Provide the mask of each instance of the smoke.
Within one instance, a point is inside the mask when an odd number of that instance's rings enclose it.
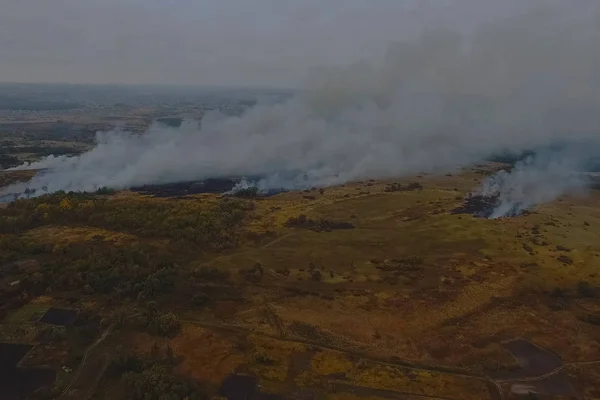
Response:
[[[580,148],[575,151],[572,147],[555,150],[543,150],[517,163],[510,172],[503,170],[488,178],[484,183],[479,194],[488,197],[497,197],[497,205],[489,218],[494,218],[516,216],[537,204],[549,202],[564,194],[583,194],[590,182],[590,178],[583,174],[582,169],[587,161],[591,160],[591,153]],[[590,154],[588,158],[581,155]]]
[[[536,148],[559,140],[587,142],[600,145],[600,3],[581,0],[581,7],[566,7],[555,4],[520,8],[509,18],[485,22],[472,34],[460,33],[460,29],[425,30],[418,39],[391,44],[383,60],[367,60],[345,67],[323,67],[309,71],[306,86],[290,100],[281,104],[259,104],[238,117],[228,117],[214,113],[205,115],[201,127],[191,123],[175,129],[153,124],[143,136],[120,131],[98,133],[96,148],[77,157],[49,157],[16,169],[47,169],[26,184],[7,187],[5,193],[45,187],[50,192],[59,190],[90,191],[104,186],[119,189],[139,185],[228,176],[261,177],[253,183],[263,190],[333,185],[355,179],[388,177],[453,169],[478,161],[498,152]],[[529,161],[518,167],[513,174],[498,176],[493,187],[506,194],[506,207],[549,200],[573,186],[566,183],[561,191],[524,189],[534,182],[559,177],[569,182],[579,180],[562,170],[579,164],[584,155],[571,150],[555,169],[555,163]],[[516,180],[527,184],[517,191]]]

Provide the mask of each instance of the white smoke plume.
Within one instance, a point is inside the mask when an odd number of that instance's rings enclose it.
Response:
[[[424,31],[419,39],[392,44],[383,60],[364,61],[347,67],[320,68],[310,72],[307,86],[284,104],[257,105],[240,117],[227,117],[215,114],[206,115],[200,127],[190,124],[175,129],[154,125],[142,136],[118,131],[99,133],[95,149],[76,157],[49,157],[16,169],[48,169],[27,184],[8,187],[4,192],[22,192],[26,187],[34,189],[88,191],[104,186],[118,189],[139,185],[227,176],[262,176],[256,183],[262,190],[330,185],[361,178],[378,178],[457,168],[482,159],[498,151],[535,148],[557,140],[587,140],[597,145],[600,139],[600,2],[579,0],[580,5],[542,2],[542,6],[522,7],[511,17],[483,24],[474,33],[466,34],[453,29]],[[552,200],[552,194],[535,197],[534,201]],[[537,179],[535,174],[521,174],[525,179]],[[504,187],[514,178],[507,178]]]
[[[576,156],[567,149],[562,149],[555,151],[542,151],[534,156],[530,156],[516,164],[509,173],[503,170],[488,178],[484,183],[479,194],[488,197],[497,197],[498,203],[489,218],[495,218],[516,216],[536,205],[551,201],[564,194],[582,194],[590,182],[589,177],[582,172],[583,163],[588,159],[580,155],[586,152],[579,150]]]

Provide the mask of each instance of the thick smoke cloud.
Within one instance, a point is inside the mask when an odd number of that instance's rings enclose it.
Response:
[[[177,130],[154,125],[142,136],[117,131],[98,134],[98,145],[92,150],[75,158],[51,157],[18,168],[45,168],[49,169],[26,185],[31,188],[47,187],[48,191],[65,190],[93,190],[102,186],[121,188],[144,184],[222,176],[261,176],[258,186],[263,189],[329,185],[360,178],[398,176],[420,172],[453,169],[482,159],[498,151],[531,149],[561,141],[589,143],[593,147],[600,144],[600,3],[582,2],[586,7],[542,6],[516,11],[512,17],[484,24],[470,36],[451,30],[427,30],[416,40],[392,44],[383,60],[368,60],[345,67],[330,67],[311,70],[307,84],[291,101],[276,105],[258,105],[239,118],[210,114],[203,119],[201,128],[190,123]],[[591,155],[586,152],[569,151],[569,160],[556,164],[527,162],[517,168],[518,173],[500,179],[514,189],[522,179],[530,190],[517,192],[530,197],[532,203],[550,200],[556,195],[584,184],[565,173]],[[533,183],[541,174],[524,172],[528,167],[568,182],[558,191],[537,196]],[[23,187],[14,186],[5,191],[22,191]]]

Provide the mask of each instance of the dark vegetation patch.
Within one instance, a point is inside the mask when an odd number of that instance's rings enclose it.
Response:
[[[163,117],[161,118],[157,118],[156,121],[157,122],[165,125],[171,127],[179,128],[182,124],[183,123],[183,119],[179,117]]]
[[[290,218],[286,223],[286,226],[291,227],[297,227],[304,228],[318,232],[329,232],[333,230],[346,229],[354,229],[355,227],[352,223],[340,221],[336,221],[327,219],[319,219],[315,220],[307,217],[307,216],[303,214],[299,216]]]
[[[577,285],[577,292],[581,297],[588,298],[594,298],[600,296],[600,288],[592,286],[591,284],[585,281],[580,281]]]
[[[192,273],[193,277],[201,281],[207,282],[224,283],[229,283],[230,275],[228,271],[208,266],[200,266],[202,267],[193,270]]]
[[[592,325],[600,325],[600,315],[594,314],[586,314],[578,318],[582,321]]]
[[[491,196],[475,195],[469,194],[461,206],[451,210],[451,214],[470,214],[477,218],[490,218],[492,215],[498,204],[498,198]]]
[[[487,159],[487,161],[506,164],[510,164],[512,166],[508,170],[512,169],[512,168],[516,163],[524,160],[527,158],[536,154],[536,151],[532,150],[526,150],[519,152],[512,152],[507,150],[490,156]],[[506,169],[508,168],[501,168]]]
[[[573,288],[567,288],[555,287],[549,294],[551,301],[550,308],[556,311],[567,309],[571,299],[585,299],[600,298],[600,287],[593,285],[586,281],[581,281]]]
[[[14,167],[19,165],[23,163],[17,158],[8,154],[2,154],[0,151],[0,169],[6,169]],[[0,184],[0,186],[4,186],[2,185]]]
[[[149,355],[142,355],[135,352],[128,354],[121,354],[114,358],[106,370],[106,379],[120,381],[125,391],[126,398],[133,400],[153,400],[176,399],[203,400],[207,398],[206,390],[195,381],[182,375],[177,374],[174,369],[180,361],[174,355],[172,348],[168,346],[163,350],[155,346]]]
[[[397,282],[396,278],[391,280],[389,274],[395,278],[404,277],[411,279],[418,279],[422,277],[424,272],[423,261],[420,257],[417,256],[407,257],[408,258],[386,260],[381,262],[374,260],[372,262],[378,270],[388,274],[381,279],[389,283]]]
[[[110,201],[95,195],[58,193],[28,200],[19,200],[0,210],[0,265],[9,265],[13,262],[29,258],[39,261],[36,269],[6,268],[5,282],[19,282],[14,285],[4,285],[0,293],[0,316],[23,305],[29,297],[41,295],[50,291],[54,293],[69,292],[76,298],[83,296],[100,296],[107,301],[135,300],[145,302],[159,299],[166,296],[185,297],[190,300],[201,284],[211,282],[226,283],[229,274],[206,267],[193,271],[178,269],[178,262],[186,262],[192,251],[218,251],[235,246],[244,234],[240,228],[253,203],[238,199],[220,199],[216,204],[159,202],[132,202]],[[52,244],[35,244],[20,234],[45,224],[85,225],[132,233],[140,237],[138,241],[128,242],[125,247],[101,240],[69,243],[56,247]],[[148,323],[148,331],[165,332],[153,323]],[[165,248],[163,239],[169,239],[170,246]],[[160,321],[157,325],[169,325]]]
[[[36,100],[24,97],[23,98],[12,95],[0,95],[0,110],[17,111],[61,111],[77,109],[83,107],[83,104],[74,102],[62,101]]]
[[[233,197],[244,198],[255,198],[259,196],[259,192],[257,187],[247,187],[249,188],[242,189],[235,191],[232,195]]]
[[[230,191],[234,188],[236,181],[229,179],[206,179],[208,180],[196,181],[179,182],[151,185],[147,185],[131,188],[132,191],[157,197],[175,197],[189,195],[208,193],[224,193]]]
[[[244,278],[246,280],[253,283],[257,283],[261,281],[264,274],[263,268],[261,264],[257,262],[252,267],[240,269],[239,272]]]
[[[77,318],[77,312],[73,310],[53,308],[49,308],[40,320],[40,322],[52,325],[65,326],[72,326]]]
[[[122,201],[112,201],[89,194],[56,192],[56,193],[27,200],[19,200],[9,204],[6,208],[0,209],[0,233],[15,234],[44,225],[55,223],[63,225],[74,224],[81,224],[113,230],[129,232],[141,236],[170,238],[168,239],[190,241],[205,248],[220,248],[231,247],[235,241],[237,228],[242,222],[247,212],[253,209],[253,203],[235,199],[223,199],[214,205],[192,204],[184,206],[178,203],[168,202],[147,202],[141,203]]]
[[[423,186],[420,183],[416,182],[412,182],[405,185],[403,185],[400,183],[394,183],[386,185],[384,192],[393,192],[412,191],[419,190],[419,191],[423,190]]]
[[[122,321],[124,325],[133,327],[157,336],[169,337],[173,337],[180,331],[181,323],[176,315],[170,312],[163,312],[158,309],[156,303],[153,301],[149,301],[146,305],[145,309],[140,313],[129,319]]]
[[[312,341],[316,343],[320,343],[332,345],[338,345],[342,346],[346,344],[344,340],[335,336],[330,333],[325,331],[314,325],[299,321],[294,321],[289,325],[287,330],[291,333]]]
[[[573,264],[573,260],[569,257],[565,255],[561,255],[556,259],[566,265],[570,265]]]

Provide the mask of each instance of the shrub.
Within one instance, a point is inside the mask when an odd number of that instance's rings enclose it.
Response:
[[[557,260],[562,262],[563,263],[567,265],[569,265],[573,264],[573,260],[569,257],[565,255],[560,255],[562,256],[557,257]]]
[[[198,308],[204,307],[209,304],[210,300],[210,297],[205,294],[201,293],[197,293],[192,296],[192,304],[196,307],[200,307]]]
[[[228,271],[221,270],[217,268],[207,266],[203,266],[198,269],[194,270],[193,276],[201,280],[212,282],[226,282],[229,280],[230,276]]]
[[[290,218],[286,223],[286,226],[291,227],[300,227],[309,229],[318,232],[324,231],[329,232],[333,230],[344,229],[353,229],[356,227],[351,223],[347,222],[330,220],[326,219],[319,219],[315,220],[307,217],[307,216],[303,214],[299,216]]]
[[[588,282],[582,281],[580,281],[577,285],[577,289],[580,296],[590,298],[596,297],[598,293],[598,289],[591,286]]]
[[[250,188],[241,189],[233,193],[234,198],[235,197],[242,198],[254,198],[258,196],[258,188],[256,187],[248,187]]]

